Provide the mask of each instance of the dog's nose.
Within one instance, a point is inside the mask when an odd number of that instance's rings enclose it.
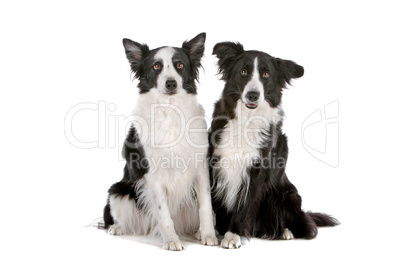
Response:
[[[247,92],[246,96],[245,96],[247,100],[251,101],[249,102],[254,102],[258,100],[260,95],[260,92],[256,91],[251,91]]]
[[[167,80],[165,86],[168,91],[172,91],[176,89],[177,88],[177,84],[176,80]]]

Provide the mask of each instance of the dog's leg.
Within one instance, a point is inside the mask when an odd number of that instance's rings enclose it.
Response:
[[[247,219],[244,215],[248,214],[244,208],[243,210],[236,212],[233,214],[231,214],[231,217],[229,225],[222,241],[221,242],[221,247],[227,249],[236,249],[241,247],[241,242],[239,234],[238,236],[239,230],[239,225],[242,225],[241,224],[238,219]]]
[[[135,206],[134,200],[130,199],[128,195],[122,197],[114,195],[110,195],[110,210],[111,216],[114,220],[114,224],[109,226],[108,233],[112,235],[123,235],[131,233],[135,215],[134,216]]]
[[[218,244],[218,241],[216,237],[214,228],[212,207],[210,187],[209,176],[209,172],[207,167],[201,167],[200,170],[199,175],[197,179],[196,186],[197,194],[199,205],[200,230],[199,237],[203,245],[213,246]]]
[[[281,190],[282,194],[281,200],[283,208],[286,212],[282,215],[286,215],[283,219],[284,227],[288,227],[291,232],[293,238],[300,238],[311,239],[317,236],[317,227],[313,219],[307,214],[303,211],[301,207],[302,203],[302,198],[298,193],[296,188],[288,179],[285,173],[282,178],[283,185]],[[285,228],[281,239],[287,239],[285,234],[286,228]]]
[[[221,242],[221,247],[228,249],[236,249],[241,247],[241,243],[240,236],[236,234],[229,231],[225,234],[224,238]]]
[[[156,217],[158,224],[159,230],[163,240],[164,245],[164,249],[176,251],[180,251],[184,249],[183,245],[175,231],[174,224],[169,211],[166,194],[163,188],[154,176],[147,176],[146,180],[150,191],[153,197],[153,201],[150,205],[152,206],[153,213]]]

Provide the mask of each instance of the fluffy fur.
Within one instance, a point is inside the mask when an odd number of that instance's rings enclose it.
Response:
[[[170,250],[183,250],[183,245],[179,239],[179,235],[194,234],[206,245],[217,245],[213,224],[208,167],[206,163],[208,140],[203,108],[196,100],[196,83],[201,58],[204,52],[205,32],[188,41],[184,42],[181,48],[165,47],[149,50],[148,46],[123,38],[125,51],[135,77],[139,79],[139,95],[134,113],[135,120],[127,136],[123,150],[123,155],[126,160],[123,179],[110,187],[107,204],[104,210],[104,224],[112,235],[129,234],[160,234],[164,242],[164,248]]]
[[[215,105],[209,138],[210,146],[209,152],[213,206],[216,216],[216,228],[224,236],[221,246],[225,248],[240,248],[240,235],[273,239],[314,238],[317,234],[317,226],[333,226],[338,224],[337,220],[325,214],[305,212],[301,209],[301,198],[295,187],[287,178],[285,170],[288,153],[287,138],[282,132],[283,111],[281,107],[282,90],[292,79],[301,77],[304,72],[303,67],[291,61],[279,59],[258,51],[245,51],[240,43],[224,42],[215,45],[213,53],[218,58],[219,72],[226,83],[221,98]]]

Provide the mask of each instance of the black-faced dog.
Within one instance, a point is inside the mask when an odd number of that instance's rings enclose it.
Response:
[[[218,243],[214,230],[207,160],[208,137],[203,107],[197,101],[195,83],[198,77],[198,70],[204,50],[205,33],[201,33],[190,41],[185,41],[181,48],[165,47],[150,50],[147,45],[124,39],[123,43],[132,71],[139,80],[139,94],[134,113],[134,122],[127,136],[123,150],[123,155],[126,160],[123,179],[110,187],[107,203],[104,210],[104,219],[105,225],[111,235],[130,234],[158,234],[162,236],[165,250],[180,250],[184,248],[178,235],[194,235],[206,245],[214,245]]]
[[[305,212],[301,209],[301,198],[295,187],[287,178],[285,168],[288,155],[287,137],[282,133],[283,112],[281,106],[282,89],[293,79],[301,77],[304,72],[303,67],[291,61],[279,59],[259,51],[245,51],[240,43],[224,42],[215,45],[213,53],[218,58],[219,72],[226,83],[220,100],[216,102],[209,136],[210,146],[209,150],[211,190],[213,207],[216,214],[216,228],[224,237],[221,246],[225,248],[237,248],[241,246],[239,235],[272,239],[314,238],[317,234],[317,226],[332,226],[339,224],[337,220],[325,214]]]

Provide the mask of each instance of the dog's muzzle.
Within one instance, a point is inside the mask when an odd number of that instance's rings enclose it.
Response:
[[[254,109],[258,107],[258,101],[260,96],[260,92],[256,91],[249,91],[245,96],[246,100],[245,104],[247,108],[252,109]]]
[[[168,94],[175,94],[177,91],[177,84],[176,80],[167,80],[165,84],[165,92]]]

